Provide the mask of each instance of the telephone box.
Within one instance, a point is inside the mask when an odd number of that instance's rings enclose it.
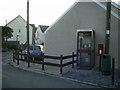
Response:
[[[77,30],[77,59],[76,57],[77,61],[77,67],[80,69],[92,69],[92,68],[94,65],[94,59],[95,61],[94,56],[95,56],[94,53],[95,53],[94,50],[94,43],[95,45],[94,40],[95,36],[94,35],[94,31],[92,29],[82,30],[84,29],[80,30]]]

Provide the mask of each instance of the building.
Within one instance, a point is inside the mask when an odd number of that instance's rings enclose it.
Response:
[[[44,34],[45,30],[50,26],[44,25],[38,25],[38,26],[35,33],[35,43],[38,44],[43,44],[45,40],[45,35]]]
[[[2,26],[0,26],[0,52],[2,49]]]
[[[50,55],[57,56],[61,54],[65,55],[69,55],[73,53],[71,52],[75,52],[76,54],[77,46],[77,34],[76,34],[78,29],[90,29],[94,30],[95,34],[95,66],[93,67],[98,67],[99,65],[98,46],[98,44],[102,44],[105,45],[106,24],[106,2],[100,2],[96,0],[91,0],[94,2],[77,2],[68,9],[54,24],[45,31],[45,53],[46,55]],[[111,17],[111,22],[110,41],[110,54],[112,58],[115,58],[115,68],[120,69],[120,56],[118,55],[118,51],[120,51],[120,48],[118,44],[120,44],[120,41],[118,41],[118,36],[119,38],[118,34],[120,34],[120,32],[118,28],[118,21],[120,21],[120,18],[118,14],[118,11],[120,11],[120,6],[114,3],[112,3],[112,5],[111,10],[112,8]],[[54,59],[53,61],[55,61]]]
[[[7,24],[7,26],[13,29],[13,37],[9,38],[8,41],[19,41],[21,45],[22,44],[25,44],[27,40],[27,26],[26,28],[27,23],[24,18],[23,18],[19,15],[16,17]],[[33,29],[34,29],[32,25],[29,25],[29,43],[32,44],[33,40],[32,42],[33,33]]]
[[[29,24],[33,27],[32,34],[32,44],[35,44],[35,33],[37,29],[35,26],[35,24]]]

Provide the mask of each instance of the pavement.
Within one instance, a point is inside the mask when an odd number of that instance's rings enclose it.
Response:
[[[70,70],[62,76],[72,78],[85,83],[98,86],[105,87],[115,87],[111,85],[112,81],[111,83],[111,75],[107,76],[100,74],[102,73],[98,71],[100,70],[84,70],[72,69]]]
[[[27,67],[27,63],[22,61],[20,61],[19,65],[17,65],[17,61],[13,62],[11,58],[10,62],[7,63],[10,64],[10,65],[19,69],[20,69],[32,72],[44,74],[57,76],[58,77],[68,79],[73,81],[78,82],[85,84],[94,85],[92,86],[97,86],[105,88],[116,88],[116,86],[111,84],[112,82],[111,77],[112,77],[111,75],[107,76],[103,75],[102,74],[98,69],[86,70],[81,70],[76,68],[72,68],[72,66],[70,65],[63,68],[63,73],[61,76],[60,72],[60,68],[58,67],[56,67],[45,65],[45,70],[42,70],[42,66],[40,64],[30,63],[30,67]]]
[[[22,61],[21,60],[19,65],[17,65],[17,62],[12,62],[12,60],[9,64],[13,66],[14,67],[28,71],[33,72],[45,74],[50,75],[59,76],[57,77],[68,79],[73,81],[78,82],[85,84],[91,85],[93,86],[97,86],[105,88],[115,88],[115,86],[111,85],[112,81],[111,83],[111,75],[107,76],[102,75],[101,72],[100,72],[97,70],[82,70],[75,68],[74,69],[70,67],[73,67],[70,65],[66,67],[64,67],[62,76],[59,71],[60,71],[60,68],[51,66],[47,66],[46,64],[45,69],[46,70],[42,70],[42,66],[39,64],[32,64],[31,62],[30,67],[27,67],[27,63]]]
[[[74,82],[65,78],[61,78],[58,76],[53,75],[55,76],[53,76],[48,74],[44,74],[32,72],[27,71],[13,67],[7,64],[5,65],[3,65],[3,70],[2,85],[3,90],[7,88],[31,88],[29,89],[34,88],[100,88],[102,87],[88,85],[76,82]],[[106,90],[106,88],[101,88],[104,90]]]

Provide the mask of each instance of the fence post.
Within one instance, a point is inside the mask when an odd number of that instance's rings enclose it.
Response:
[[[115,81],[115,76],[114,78],[115,74],[115,58],[112,58],[112,85],[114,85]]]
[[[29,55],[28,53],[27,55],[28,67],[30,67]]]
[[[74,51],[72,54],[72,68],[74,68]]]
[[[99,66],[99,71],[101,71],[101,66],[102,60],[101,62],[101,57],[100,55]]]
[[[21,52],[21,60],[22,58],[22,49],[20,50]]]
[[[15,52],[13,48],[13,62],[15,62],[14,56]]]
[[[19,65],[19,51],[17,49],[17,65]]]
[[[63,66],[63,55],[60,55],[60,74],[63,74],[63,68],[62,70]]]
[[[42,55],[42,70],[44,70],[44,52]]]

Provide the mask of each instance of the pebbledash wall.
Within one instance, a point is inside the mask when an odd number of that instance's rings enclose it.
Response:
[[[97,48],[98,44],[104,44],[105,46],[105,40],[106,22],[106,3],[97,2],[77,2],[67,11],[50,27],[46,30],[45,37],[45,54],[48,55],[55,55],[59,56],[60,54],[67,55],[71,54],[72,52],[76,52],[77,46],[77,38],[76,33],[78,29],[93,29],[95,32],[95,67],[98,67],[99,62],[99,58],[97,54]],[[119,9],[112,4],[111,24],[110,39],[110,53],[111,57],[115,58],[115,68],[120,69],[120,67],[117,66],[120,65],[120,58],[118,54],[118,41],[120,43],[118,40],[118,21],[120,21],[120,17],[118,17],[118,11]],[[53,62],[55,61],[54,59]]]

